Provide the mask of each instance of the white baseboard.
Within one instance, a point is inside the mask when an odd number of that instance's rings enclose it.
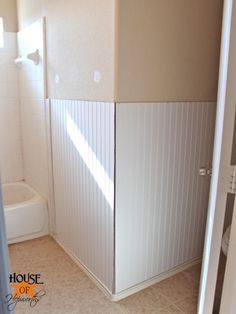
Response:
[[[115,294],[111,294],[111,300],[114,301],[118,301],[131,295],[151,286],[161,281],[177,274],[178,273],[183,271],[190,267],[195,265],[201,262],[201,258],[197,258],[192,260],[174,268],[166,272],[160,274],[156,276],[142,282],[132,287]]]
[[[58,243],[58,244],[66,253],[81,269],[96,285],[107,297],[111,299],[112,294],[107,288],[84,264],[80,261],[78,257],[77,257],[60,242],[55,234],[52,234],[53,239]]]
[[[170,270],[164,273],[158,275],[142,282],[132,287],[118,293],[112,294],[104,285],[77,257],[60,242],[54,233],[52,236],[54,239],[59,245],[69,256],[87,275],[96,285],[110,300],[115,302],[125,298],[144,289],[149,287],[155,284],[176,274],[185,270],[190,267],[195,265],[201,262],[201,258],[197,258],[185,263]]]

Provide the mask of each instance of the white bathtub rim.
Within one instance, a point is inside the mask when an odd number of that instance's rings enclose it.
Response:
[[[25,182],[23,181],[19,181],[21,182],[4,183],[3,186],[23,186],[31,191],[33,195],[34,196],[29,199],[28,200],[16,203],[13,203],[8,205],[4,205],[4,208],[8,210],[13,210],[17,208],[20,208],[26,205],[31,205],[37,203],[42,203],[47,204],[47,201],[37,192],[29,185]]]
[[[41,203],[45,204],[47,203],[43,198],[36,196],[32,198],[28,201],[20,202],[19,203],[15,203],[8,205],[4,205],[4,209],[8,210],[9,211],[17,209],[15,208],[20,208],[25,206],[26,205],[41,204]]]
[[[17,202],[8,203],[8,205],[4,205],[5,218],[7,230],[7,238],[8,244],[12,244],[25,241],[30,240],[44,236],[49,235],[48,220],[48,211],[47,200],[44,198],[25,182],[21,180],[21,182],[4,183],[4,186],[10,190],[6,193],[11,193],[11,186],[17,189],[23,188],[28,190],[27,199],[23,198],[21,202],[20,198]],[[28,227],[25,227],[25,221],[28,221]]]

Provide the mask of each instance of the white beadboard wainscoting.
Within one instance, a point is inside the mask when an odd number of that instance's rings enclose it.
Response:
[[[215,117],[215,103],[136,103],[120,104],[82,101],[50,100],[53,173],[55,197],[55,238],[77,263],[81,265],[93,278],[111,294],[113,300],[120,299],[183,269],[201,257],[202,251],[210,180],[209,176],[201,177],[198,173],[201,167],[211,168],[212,152]]]
[[[201,178],[198,173],[200,167],[211,168],[215,113],[215,103],[174,103],[146,104],[142,103],[128,104],[123,103],[116,106],[116,190],[115,265],[115,292],[118,293],[183,264],[192,261],[201,256],[203,246],[210,178],[206,176]]]
[[[111,292],[113,287],[114,257],[114,104],[82,101],[51,100],[51,120],[54,188],[55,194],[56,240],[87,269]]]

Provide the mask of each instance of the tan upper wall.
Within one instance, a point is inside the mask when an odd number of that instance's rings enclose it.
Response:
[[[219,54],[222,10],[222,0],[180,0],[176,1],[164,0],[119,0],[118,25],[118,44],[117,65],[118,69],[116,85],[116,101],[216,101]]]
[[[42,16],[46,16],[47,30],[48,68],[49,96],[55,98],[96,100],[128,102],[167,101],[216,101],[221,24],[222,8],[222,0],[180,0],[176,1],[162,0],[75,0],[68,1],[60,0],[17,0],[19,25],[20,29]],[[94,83],[94,71],[99,71],[102,77],[99,83]],[[55,77],[59,75],[59,83],[55,82]]]
[[[0,17],[3,17],[4,21],[4,30],[7,32],[17,32],[18,27],[17,24],[16,4],[16,0],[0,0]]]
[[[54,98],[87,100],[110,101],[114,101],[114,4],[115,0],[73,0],[69,1],[61,0],[17,0],[18,6],[18,12],[19,28],[22,29],[37,19],[42,16],[46,16],[47,42],[48,74],[49,97]],[[97,71],[101,74],[101,78],[100,82],[94,82],[94,72]],[[59,76],[59,83],[55,82]]]

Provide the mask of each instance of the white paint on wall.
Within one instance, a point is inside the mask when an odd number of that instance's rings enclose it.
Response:
[[[118,103],[116,110],[116,194],[115,264],[116,272],[115,278],[116,284],[115,292],[118,293],[135,285],[201,256],[203,247],[210,178],[198,176],[199,167],[211,168],[215,113],[215,103],[155,103],[151,104],[139,103],[128,104]]]
[[[52,147],[55,200],[55,205],[56,239],[83,265],[111,292],[113,287],[114,231],[114,104],[110,103],[91,102],[83,101],[51,100]]]
[[[18,181],[23,180],[23,167],[21,146],[20,127],[20,111],[18,97],[19,92],[18,88],[17,69],[14,63],[14,60],[17,56],[16,33],[9,33],[7,31],[4,35],[4,47],[0,49],[0,170],[2,177],[2,183]]]

